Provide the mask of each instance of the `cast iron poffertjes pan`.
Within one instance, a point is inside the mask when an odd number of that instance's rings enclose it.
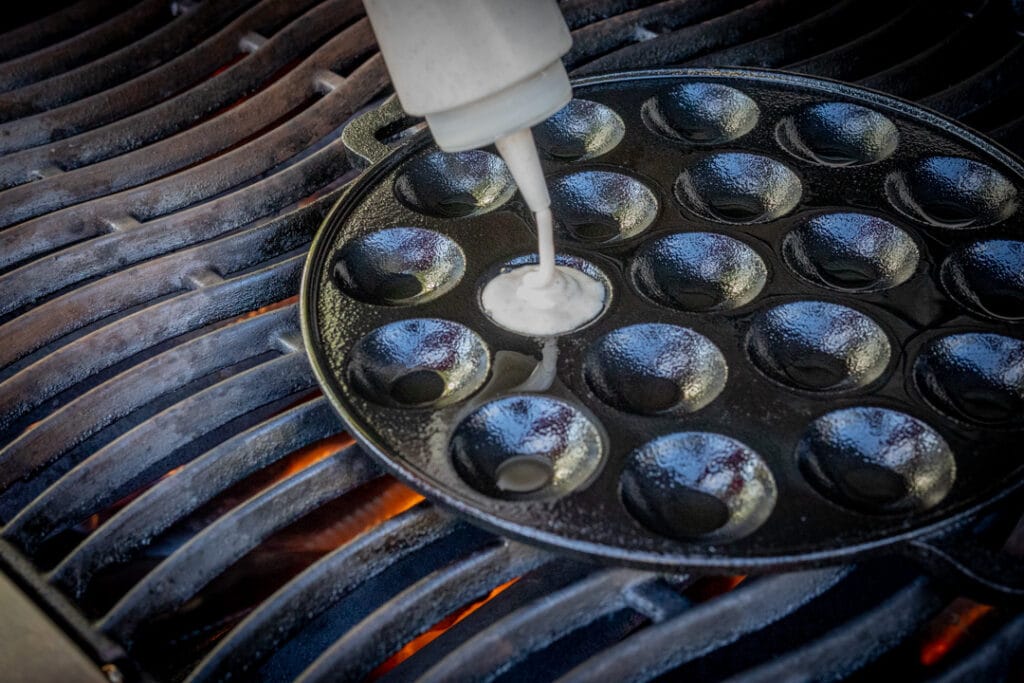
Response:
[[[350,124],[343,139],[372,166],[340,198],[314,241],[302,283],[303,332],[320,384],[356,439],[393,473],[429,498],[503,534],[570,553],[657,570],[753,572],[837,563],[880,552],[904,552],[1002,597],[1021,595],[1024,571],[1008,557],[983,547],[963,529],[1021,488],[1024,458],[1024,168],[1013,156],[945,118],[900,100],[840,83],[771,71],[686,69],[617,73],[578,80],[569,106],[534,129],[552,197],[560,262],[596,277],[608,290],[607,304],[595,320],[550,342],[518,335],[493,323],[479,304],[482,287],[496,272],[535,260],[534,224],[505,166],[492,149],[443,154],[421,130],[392,150],[380,141],[408,120],[393,100]]]

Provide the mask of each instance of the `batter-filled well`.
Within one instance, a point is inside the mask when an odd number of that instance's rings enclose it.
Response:
[[[529,205],[534,209],[538,236],[538,263],[501,272],[484,287],[481,298],[482,306],[489,317],[502,327],[521,334],[533,336],[552,336],[572,331],[593,319],[602,311],[607,293],[602,283],[577,269],[556,264],[553,231],[553,218],[544,178],[532,136],[527,129],[499,139],[497,146]]]

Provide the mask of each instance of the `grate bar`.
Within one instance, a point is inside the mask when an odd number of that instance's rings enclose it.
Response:
[[[223,442],[187,464],[173,476],[165,478],[121,509],[80,544],[50,575],[50,581],[77,597],[83,596],[96,572],[114,563],[125,561],[137,549],[146,545],[156,536],[222,492],[251,474],[308,445],[337,433],[341,426],[326,400],[319,397],[286,411]]]
[[[318,683],[337,680],[359,681],[403,645],[455,610],[492,589],[548,561],[551,556],[544,551],[520,544],[507,541],[495,547],[487,548],[425,577],[397,595],[354,627],[316,659],[297,679],[303,683]]]
[[[741,41],[750,40],[773,33],[801,19],[801,12],[807,12],[807,3],[801,3],[796,0],[758,0],[753,3],[712,19],[621,48],[610,54],[594,59],[575,70],[580,75],[610,70],[633,68],[662,67],[680,63],[710,51],[727,47]]]
[[[83,242],[89,235],[82,230],[102,233],[100,213],[114,203],[130,203],[129,207],[120,206],[118,214],[150,212],[158,215],[206,198],[220,190],[225,178],[216,174],[230,154],[183,174],[109,197],[110,201],[98,200],[35,219],[16,228],[37,233],[42,244],[33,251],[45,251],[70,239],[80,242],[60,252],[59,258],[41,259],[0,275],[0,290],[10,284],[16,294],[0,303],[0,316],[65,287],[165,252],[215,237],[239,226],[277,211],[336,181],[351,169],[343,143],[337,139],[284,169],[234,192],[182,211],[149,221],[130,231],[108,233]],[[370,98],[385,85],[385,72],[378,54],[348,78],[353,87],[348,94],[353,104]]]
[[[834,45],[836,40],[850,38],[865,30],[865,23],[871,20],[872,8],[857,0],[843,0],[825,8],[819,13],[797,24],[786,27],[776,33],[705,54],[685,62],[685,66],[704,67],[713,67],[725,64],[733,66],[776,67],[816,54]],[[878,0],[870,0],[876,5]]]
[[[268,41],[267,37],[255,32],[248,32],[239,39],[238,43],[239,49],[246,53],[252,53],[262,48]]]
[[[13,431],[17,420],[33,409],[79,382],[137,353],[174,337],[210,324],[287,298],[297,291],[304,259],[304,255],[297,255],[245,275],[227,280],[222,284],[191,291],[121,319],[86,335],[59,349],[0,384],[0,434]]]
[[[666,579],[630,585],[623,592],[623,597],[626,605],[630,608],[646,617],[653,623],[660,623],[676,616],[686,610],[690,605],[690,601],[685,597],[679,594],[674,586],[684,586],[692,581],[687,575],[671,576],[671,586]]]
[[[82,0],[61,10],[49,16],[4,33],[0,33],[0,60],[10,60],[42,49],[47,45],[67,38],[87,27],[102,21],[112,13],[119,11],[131,4],[130,0]]]
[[[660,30],[677,29],[699,22],[703,22],[730,12],[743,5],[749,4],[750,0],[718,0],[699,2],[692,2],[688,0],[671,0],[619,14],[607,19],[583,26],[573,31],[573,46],[563,60],[569,67],[576,67],[592,59],[638,41],[651,30],[645,27],[655,27]]]
[[[998,60],[955,85],[923,99],[921,104],[944,113],[949,116],[960,118],[971,114],[996,102],[1008,92],[1015,94],[1020,85],[1020,75],[1024,70],[1024,41],[1021,41]]]
[[[171,612],[196,594],[208,583],[269,536],[329,501],[379,476],[375,464],[356,446],[352,446],[302,470],[246,501],[217,520],[168,557],[123,597],[99,623],[100,630],[129,645],[145,622],[156,615]]]
[[[0,491],[56,459],[82,441],[147,403],[214,371],[273,350],[275,336],[297,328],[297,311],[295,305],[273,311],[217,329],[139,364],[83,394],[50,414],[0,451]]]
[[[821,639],[803,648],[776,658],[767,664],[729,679],[729,683],[773,683],[784,680],[803,680],[828,681],[841,680],[890,649],[912,634],[948,602],[932,589],[925,578],[919,578],[890,598],[880,606],[870,610]]]
[[[627,607],[626,592],[633,587],[658,581],[656,574],[628,569],[608,569],[594,573],[566,587],[525,605],[493,623],[455,648],[430,669],[421,679],[430,680],[490,681],[561,637],[606,615]]]
[[[220,0],[199,5],[196,10],[180,15],[159,29],[117,51],[77,68],[0,95],[0,121],[8,121],[43,111],[106,89],[165,61],[196,43],[215,27],[220,25],[247,4],[248,0]]]
[[[826,52],[787,66],[789,70],[841,80],[850,80],[881,68],[887,62],[879,59],[880,55],[891,56],[893,45],[904,45],[906,36],[922,32],[933,23],[934,8],[931,3],[914,0],[910,5],[889,18],[884,24]]]
[[[988,638],[972,652],[941,674],[929,679],[933,683],[962,683],[966,681],[1011,681],[1014,674],[1019,674],[1022,655],[1024,651],[1024,615],[1019,615]]]
[[[188,131],[124,155],[32,183],[17,186],[0,193],[5,208],[0,211],[0,221],[8,225],[147,183],[226,149],[265,128],[294,110],[297,103],[308,101],[316,96],[315,65],[353,59],[373,47],[373,37],[367,20],[362,20],[337,36],[287,77],[240,105]],[[350,116],[361,103],[351,103],[346,90],[338,90],[318,99],[306,109],[252,141],[204,163],[207,181],[200,198],[228,189],[285,161],[325,135]],[[160,183],[181,186],[184,178],[171,178]],[[188,176],[195,182],[195,170]]]
[[[621,14],[649,5],[656,4],[659,0],[557,0],[561,11],[566,22],[570,29],[574,30],[588,24],[595,23],[613,16]]]
[[[335,202],[340,191],[332,191],[304,208],[273,219],[259,221],[249,229],[146,262],[115,275],[105,277],[38,306],[0,327],[5,344],[0,347],[0,368],[4,368],[59,338],[98,320],[152,300],[188,288],[187,274],[208,270],[223,276],[252,267],[309,243],[316,229],[330,207]],[[133,282],[133,287],[123,287],[124,280]]]
[[[976,43],[980,40],[992,41],[985,22],[979,18],[956,25],[947,37],[930,45],[900,63],[891,66],[860,80],[859,85],[908,98],[918,98],[928,93],[942,89],[945,83],[955,80],[956,74],[969,60],[964,57],[978,52]]]
[[[593,680],[646,681],[735,641],[747,634],[762,628],[783,618],[833,587],[849,573],[849,567],[783,575],[764,578],[697,606],[664,623],[653,626],[607,649],[600,654],[584,662],[561,678],[559,683],[576,683]]]
[[[106,54],[112,49],[134,41],[141,35],[148,33],[171,17],[165,0],[144,0],[125,11],[64,41],[12,60],[0,64],[0,94],[47,78]]]
[[[1004,145],[1012,149],[1024,149],[1024,116],[1020,116],[1009,122],[1002,125],[990,132],[990,135]]]
[[[139,479],[158,467],[165,471],[182,464],[182,456],[175,457],[177,452],[209,432],[259,407],[308,389],[315,385],[304,354],[292,353],[266,362],[221,381],[164,410],[103,447],[82,462],[43,492],[5,526],[3,536],[18,543],[31,555],[49,536],[77,523],[130,493],[139,486]],[[161,439],[154,439],[153,434],[162,434]]]
[[[423,556],[417,564],[431,571],[439,569],[446,558],[421,552],[439,539],[456,533],[463,528],[461,522],[426,503],[421,504],[373,528],[333,551],[286,584],[248,616],[197,666],[188,679],[189,683],[221,680],[231,676],[244,676],[255,669],[267,656],[358,587],[408,557]]]
[[[333,182],[350,169],[342,143],[335,141],[302,161],[280,172],[221,198],[146,223],[131,231],[108,233],[56,252],[57,257],[36,260],[0,276],[0,290],[11,291],[13,295],[0,302],[0,314],[7,313],[88,278],[105,274],[158,255],[219,236],[248,223],[279,211]],[[76,211],[83,221],[88,220],[80,209],[69,209],[56,214],[63,226],[57,230],[74,230],[71,220]],[[44,234],[55,228],[39,225],[39,231]]]
[[[23,170],[53,160],[73,169],[171,135],[259,89],[260,85],[303,55],[310,42],[317,43],[358,13],[359,3],[340,3],[335,0],[303,0],[300,4],[286,0],[265,0],[204,42],[166,63],[112,88],[37,115],[0,124],[0,153],[19,152],[0,160],[0,187],[25,182]],[[285,26],[272,36],[259,55],[250,55],[220,73],[196,84],[213,64],[227,64],[239,55],[238,36],[301,11],[313,1],[321,1],[320,5]],[[29,149],[52,142],[48,147]]]

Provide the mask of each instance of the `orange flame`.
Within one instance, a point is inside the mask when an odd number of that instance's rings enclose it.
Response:
[[[353,443],[354,439],[346,433],[341,433],[309,445],[294,452],[282,459],[283,469],[276,481],[281,481],[337,453]]]
[[[357,504],[353,510],[335,523],[311,536],[303,538],[299,544],[302,550],[317,551],[333,550],[379,524],[408,510],[424,499],[412,489],[389,477],[381,481],[367,486],[372,497],[365,502]],[[307,446],[289,456],[284,462],[284,468],[278,480],[283,480],[342,451],[356,440],[347,434],[338,434]]]
[[[737,575],[735,576],[723,577],[723,593],[734,589],[745,580],[746,576],[744,575]]]
[[[965,598],[957,598],[933,620],[931,630],[932,636],[921,646],[920,661],[924,666],[933,666],[939,662],[960,642],[965,638],[974,626],[993,610],[992,606],[975,602]]]
[[[421,495],[390,478],[386,478],[381,481],[368,484],[361,493],[371,496],[333,523],[312,533],[288,541],[289,547],[296,551],[322,553],[331,551],[363,533],[411,508],[425,499]],[[360,491],[356,491],[353,495],[359,495]]]
[[[384,477],[357,489],[345,497],[352,505],[341,517],[312,532],[307,532],[287,540],[288,547],[294,551],[324,553],[334,549],[387,520],[398,515],[424,500],[422,496],[390,477]],[[310,445],[291,454],[281,462],[281,469],[274,480],[281,481],[339,452],[355,442],[349,434],[339,434]]]
[[[517,577],[491,590],[487,595],[447,616],[428,630],[408,643],[391,657],[380,665],[370,674],[369,679],[373,680],[383,676],[448,630],[482,607],[517,581]]]
[[[298,295],[295,295],[286,299],[266,305],[252,311],[236,316],[235,321],[243,320],[255,317],[264,313],[290,305],[298,301]]]
[[[208,78],[212,78],[224,72],[248,55],[244,52],[239,52],[232,57],[232,58],[212,72]]]
[[[688,597],[696,602],[703,602],[735,589],[739,584],[745,580],[746,576],[742,575],[737,575],[733,576],[713,576],[702,578],[684,592]]]
[[[151,487],[147,486],[145,488],[135,491],[120,499],[101,512],[95,513],[92,515],[83,523],[81,528],[88,532],[94,531],[104,522]],[[186,465],[180,465],[163,474],[153,485],[170,477],[180,472]]]
[[[161,481],[177,474],[184,469],[185,465],[180,465],[170,470],[160,477],[160,481]]]

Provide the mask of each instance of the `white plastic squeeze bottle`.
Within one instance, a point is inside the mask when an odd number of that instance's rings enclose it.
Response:
[[[363,0],[402,108],[409,114],[424,117],[440,149],[455,152],[495,144],[538,222],[539,264],[533,284],[539,286],[550,282],[555,273],[550,200],[530,128],[560,110],[571,98],[570,82],[560,59],[573,44],[568,29],[554,0]]]

